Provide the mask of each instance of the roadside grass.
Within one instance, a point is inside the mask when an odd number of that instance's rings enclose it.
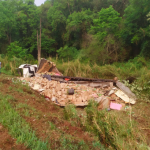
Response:
[[[75,106],[72,104],[68,104],[70,105],[66,105],[64,109],[64,119],[69,120],[73,126],[82,126],[81,119],[78,115],[78,113]]]
[[[23,103],[18,103],[20,104],[16,105],[16,110],[20,110],[21,109],[22,114],[25,114],[23,115],[28,117],[35,113],[36,113],[36,109],[28,105]]]
[[[59,128],[52,122],[50,121],[43,123],[47,126],[45,131],[44,129],[43,132],[47,137],[48,140],[52,135],[53,137],[53,132],[54,130],[55,134],[59,135],[59,139],[55,141],[55,148],[60,150],[64,149],[63,150],[69,149],[67,150],[78,150],[76,149],[84,150],[84,148],[88,149],[86,150],[93,149],[93,150],[101,147],[105,147],[97,141],[99,140],[97,139],[93,141],[92,145],[84,142],[83,140],[78,139],[74,136],[70,135],[66,133],[60,128]],[[31,117],[38,121],[38,120],[42,119],[44,121],[43,117],[44,118],[51,116],[52,117],[56,115],[51,114],[47,114],[43,116],[43,114],[37,110],[25,104],[20,104],[19,102],[19,104],[15,106],[16,110],[18,111],[21,116],[25,116]],[[60,118],[62,119],[57,121],[63,121],[63,118]],[[51,144],[51,145],[54,144],[54,140]],[[66,130],[68,130],[70,129],[66,127]],[[98,143],[100,144],[95,145],[95,143]],[[27,111],[27,115],[26,115],[26,111]],[[30,107],[30,112],[29,110]],[[19,108],[21,109],[18,109]]]
[[[141,75],[147,75],[148,72],[150,73],[150,71],[148,71],[150,69],[150,61],[147,60],[143,57],[137,57],[133,59],[132,59],[127,62],[117,62],[112,64],[108,64],[101,66],[98,65],[94,63],[95,64],[91,64],[90,62],[85,64],[80,62],[78,59],[74,61],[62,62],[64,61],[58,61],[58,59],[51,58],[47,58],[50,60],[55,62],[57,66],[57,67],[64,75],[71,76],[81,77],[98,78],[112,78],[117,77],[122,80],[132,76],[138,78],[138,80],[140,79]]]
[[[8,128],[9,132],[12,136],[16,138],[18,143],[24,143],[27,147],[32,149],[33,150],[37,150],[41,149],[44,150],[48,150],[49,148],[49,146],[47,142],[44,142],[38,139],[35,134],[30,127],[28,123],[22,118],[20,116],[11,106],[8,101],[13,97],[9,97],[9,95],[5,96],[3,96],[0,92],[0,121],[2,124],[4,126]]]
[[[93,102],[90,102],[86,109],[87,116],[87,120],[85,126],[87,130],[92,132],[96,134],[99,138],[100,141],[112,149],[132,149],[130,148],[136,149],[135,145],[137,145],[136,140],[133,140],[131,145],[131,141],[133,138],[131,123],[130,121],[126,126],[124,125],[119,124],[117,118],[111,114],[111,115],[106,111],[98,111],[97,108],[97,103]],[[130,139],[130,144],[129,142]]]

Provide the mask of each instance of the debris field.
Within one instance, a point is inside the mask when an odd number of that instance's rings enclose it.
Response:
[[[127,103],[134,104],[136,103],[136,98],[135,94],[131,92],[129,88],[127,87],[122,83],[117,80],[92,79],[81,78],[75,77],[69,77],[67,78],[60,73],[53,62],[48,61],[45,59],[41,59],[41,61],[37,71],[34,77],[27,77],[25,74],[24,77],[19,78],[23,83],[27,83],[32,89],[37,91],[42,95],[44,96],[47,101],[53,101],[56,105],[63,106],[67,105],[68,104],[73,104],[76,106],[87,106],[90,100],[96,101],[98,104],[98,109],[112,109],[121,110],[125,108],[125,104]]]

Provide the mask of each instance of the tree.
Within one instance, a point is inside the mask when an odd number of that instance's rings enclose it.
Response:
[[[99,12],[98,13],[98,17],[97,19],[93,19],[93,24],[94,24],[91,28],[91,33],[93,33],[93,35],[90,46],[86,49],[88,50],[84,50],[84,55],[90,59],[92,61],[94,61],[100,64],[111,63],[119,60],[120,53],[123,52],[119,49],[122,49],[122,43],[120,39],[119,41],[120,33],[119,25],[122,19],[120,16],[120,14],[114,10],[112,6],[111,6],[108,8],[104,9],[104,8]]]
[[[150,10],[150,1],[148,0],[137,0],[139,1],[133,0],[129,0],[129,4],[125,10],[125,14],[124,15],[125,19],[124,24],[124,30],[122,36],[125,42],[132,47],[133,51],[132,55],[135,56],[141,53],[142,51],[143,55],[149,48],[148,47],[150,39],[150,37],[147,31],[148,31],[148,23],[146,15],[147,15]]]
[[[18,9],[17,24],[19,28],[19,41],[23,47],[28,49],[29,52],[37,56],[37,41],[36,37],[37,33],[37,29],[38,31],[40,27],[40,11],[37,6],[34,5],[34,0],[25,0],[25,2],[19,1],[18,2],[19,7]]]
[[[68,16],[68,17],[66,25],[66,31],[67,31],[65,35],[65,40],[66,40],[68,45],[73,46],[74,46],[78,49],[82,48],[81,47],[82,39],[83,35],[87,33],[90,28],[91,24],[92,26],[94,15],[95,17],[95,13],[94,13],[89,9],[87,10],[83,10],[80,12],[75,12]],[[79,40],[80,38],[81,40]]]
[[[1,26],[0,31],[0,38],[7,39],[8,44],[10,44],[12,40],[12,35],[14,35],[13,33],[17,32],[17,25],[16,21],[17,15],[16,5],[16,1],[12,1],[11,0],[7,1],[0,1],[0,28]]]

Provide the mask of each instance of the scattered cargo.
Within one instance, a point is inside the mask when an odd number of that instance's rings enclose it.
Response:
[[[109,79],[95,79],[76,77],[71,77],[65,76],[60,72],[59,72],[54,63],[49,61],[45,59],[41,59],[41,61],[37,70],[34,77],[24,76],[20,78],[21,81],[27,83],[33,89],[39,91],[40,94],[45,96],[46,100],[50,100],[55,103],[55,104],[60,106],[64,106],[68,104],[73,104],[76,106],[87,106],[89,101],[92,100],[96,101],[98,104],[98,109],[102,109],[109,108],[119,110],[121,110],[125,103],[135,104],[136,102],[136,98],[135,94],[132,93],[129,88],[124,85],[123,83],[119,82],[117,78],[113,80]]]

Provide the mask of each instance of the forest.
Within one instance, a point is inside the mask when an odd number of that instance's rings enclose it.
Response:
[[[9,59],[15,57],[27,60],[37,59],[37,44],[38,42],[37,37],[40,32],[40,19],[41,21],[41,57],[47,58],[48,57],[56,57],[65,62],[72,61],[77,59],[81,62],[86,63],[97,63],[98,65],[111,64],[115,62],[124,62],[137,56],[141,56],[147,59],[150,57],[150,0],[77,0],[46,0],[45,3],[40,6],[36,6],[33,0],[0,0],[0,53],[3,57],[7,55]]]

